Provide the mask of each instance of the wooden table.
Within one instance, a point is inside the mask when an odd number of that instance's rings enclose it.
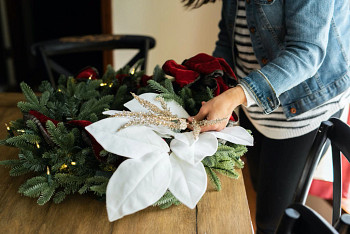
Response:
[[[60,204],[49,202],[43,206],[36,205],[36,200],[17,194],[18,187],[24,182],[24,176],[14,177],[9,176],[9,169],[1,166],[0,171],[0,227],[1,233],[94,233],[166,233],[187,234],[204,233],[213,234],[236,233],[240,234],[247,233],[252,233],[251,221],[242,174],[238,180],[233,180],[221,175],[222,191],[216,192],[209,184],[207,191],[195,209],[191,210],[183,205],[175,206],[165,210],[161,210],[156,207],[151,207],[134,214],[125,217],[120,220],[110,223],[107,218],[105,203],[86,196],[77,195],[69,197]],[[24,99],[22,95],[14,93],[0,93],[0,139],[5,139],[7,132],[4,124],[21,117],[21,113],[16,106],[17,101]],[[18,151],[14,148],[0,146],[0,160],[16,158]]]

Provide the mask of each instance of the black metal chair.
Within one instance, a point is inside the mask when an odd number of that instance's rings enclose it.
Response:
[[[50,81],[55,86],[55,81],[53,71],[59,74],[70,76],[74,74],[56,62],[54,60],[53,56],[57,55],[95,51],[100,51],[120,49],[138,49],[138,53],[126,64],[132,67],[139,59],[144,59],[140,69],[145,70],[147,62],[149,49],[154,48],[156,43],[154,38],[148,36],[130,35],[119,35],[104,34],[100,35],[90,35],[74,37],[65,37],[53,40],[45,41],[34,44],[31,48],[33,54],[39,56],[45,68]]]
[[[285,233],[350,233],[350,214],[345,214],[341,215],[342,183],[341,156],[340,151],[350,162],[350,127],[339,119],[335,118],[332,118],[327,121],[322,122],[314,141],[310,151],[296,190],[294,196],[294,202],[286,209],[278,227],[276,233],[280,234]],[[330,140],[332,149],[333,167],[333,175],[334,179],[333,186],[333,208],[332,225],[327,222],[324,218],[315,211],[305,205],[306,200],[311,184],[314,172],[321,158],[321,152],[327,140]]]

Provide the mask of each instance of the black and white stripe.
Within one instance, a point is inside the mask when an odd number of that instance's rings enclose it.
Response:
[[[234,39],[235,43],[238,53],[236,59],[236,72],[238,77],[244,77],[248,73],[253,70],[259,69],[260,67],[255,56],[251,42],[250,33],[247,27],[246,16],[245,5],[245,1],[240,0],[238,3],[238,8],[235,29]]]
[[[264,114],[262,108],[257,105],[252,105],[247,108],[243,108],[246,114],[255,127],[263,134],[269,138],[278,139],[283,139],[295,137],[303,135],[319,127],[320,123],[329,118],[340,109],[347,105],[349,103],[350,89],[344,93],[330,100],[314,109],[300,115],[290,120],[287,120],[282,108],[283,107],[278,107],[275,111],[268,115]],[[235,43],[238,53],[236,57],[236,75],[241,78],[249,74],[253,70],[260,69],[260,66],[254,53],[251,42],[250,33],[248,29],[246,19],[245,4],[245,0],[238,0],[238,13],[236,21],[235,32],[234,37]]]

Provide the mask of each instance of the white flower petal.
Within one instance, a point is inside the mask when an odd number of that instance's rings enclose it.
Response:
[[[172,174],[169,189],[176,198],[189,208],[193,209],[201,198],[205,192],[207,187],[207,177],[205,169],[202,163],[198,163],[197,165],[192,165],[178,158],[174,154],[170,154],[170,158],[172,169]]]
[[[86,129],[96,140],[104,149],[112,153],[123,156],[132,158],[136,158],[141,157],[146,154],[155,151],[169,152],[169,147],[167,143],[151,129],[145,126],[136,126],[128,127],[119,131],[117,131],[119,128],[129,121],[129,119],[117,117],[117,118],[111,117],[113,118],[107,118],[94,123],[86,127]]]
[[[191,164],[196,164],[202,161],[204,157],[213,155],[216,151],[218,146],[218,142],[215,136],[211,134],[207,133],[201,133],[196,141],[194,139],[192,131],[184,133],[176,134],[174,139],[171,141],[170,146],[171,151],[175,153],[177,157]]]
[[[248,133],[245,129],[239,126],[234,126],[236,127],[227,127],[222,130],[218,132],[216,131],[211,131],[207,133],[213,134],[216,137],[230,142],[236,144],[246,145],[251,146],[253,145],[253,139],[252,135]]]
[[[169,186],[171,175],[171,167],[168,154],[159,152],[155,152],[145,155],[144,157],[136,159],[129,159],[123,162],[114,173],[109,181],[106,192],[106,202],[109,221],[114,221],[123,217],[123,216],[131,214],[143,209],[153,204],[163,196]]]
[[[167,105],[171,112],[173,114],[179,117],[180,118],[188,118],[190,115],[186,112],[184,108],[174,101],[166,101]],[[124,104],[125,108],[126,106],[130,111],[135,112],[150,112],[135,99],[132,100]],[[148,101],[162,109],[161,106],[160,102],[155,100],[155,98],[160,94],[150,93],[145,93],[138,96],[141,98]]]
[[[123,113],[123,111],[113,110],[107,110],[109,111],[105,111],[101,113],[105,115],[110,115],[111,116],[117,114]]]

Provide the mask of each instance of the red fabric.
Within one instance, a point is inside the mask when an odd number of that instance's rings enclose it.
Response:
[[[97,69],[93,67],[88,67],[86,68],[85,68],[81,71],[80,71],[76,77],[76,79],[81,80],[91,79],[94,80],[99,78],[99,75]]]
[[[46,116],[37,111],[32,110],[28,112],[30,113],[28,114],[32,115],[38,119],[43,126],[46,126],[46,122],[49,120],[51,120],[55,125],[56,127],[57,125],[59,122],[60,121],[57,121]]]
[[[224,92],[225,91],[229,89],[229,88],[224,82],[222,77],[217,77],[216,80],[217,83],[217,87],[214,93],[214,96],[218,96],[219,94]]]
[[[332,189],[333,183],[328,181],[318,180],[314,179],[312,182],[309,192],[310,195],[318,196],[319,197],[327,200],[332,199]]]
[[[212,56],[202,53],[201,53],[189,59],[184,61],[182,65],[177,64],[174,60],[170,60],[166,61],[162,67],[165,73],[174,77],[175,77],[175,82],[181,87],[185,86],[192,83],[201,78],[201,74],[205,77],[209,77],[215,80],[217,84],[217,87],[215,91],[215,96],[225,91],[229,88],[224,82],[222,77],[220,74],[224,73],[234,79],[238,80],[230,67],[223,58],[216,58]]]
[[[140,84],[142,88],[143,87],[145,87],[149,84],[148,83],[147,84],[148,80],[152,79],[152,76],[144,75],[142,75]]]
[[[177,64],[174,60],[167,60],[162,67],[165,73],[174,77],[175,77],[175,82],[181,86],[179,87],[183,87],[188,84],[193,83],[198,77],[199,79],[199,73],[198,73],[195,71],[190,70],[185,67],[185,66]]]
[[[162,68],[165,73],[174,77],[177,84],[181,87],[191,84],[201,79],[211,79],[215,80],[216,84],[216,88],[214,90],[214,96],[217,96],[230,88],[225,82],[223,78],[223,74],[233,79],[237,80],[235,75],[231,68],[223,58],[218,58],[202,53],[201,53],[189,59],[184,61],[182,65],[178,64],[173,60],[169,60],[165,62]],[[229,119],[233,121],[237,121],[238,119],[237,115],[234,113]]]
[[[229,75],[234,78],[237,79],[229,65],[227,64],[225,60],[221,58],[218,58],[202,53],[199,54],[187,60],[182,64],[188,68],[188,69],[193,70],[201,74],[205,74],[207,75],[219,70],[226,72]]]
[[[312,195],[320,197],[324,199],[331,200],[333,195],[333,183],[328,181],[318,180],[314,179],[312,182],[310,189],[309,194]],[[342,155],[342,185],[342,197],[345,198],[350,198],[350,165],[346,158]]]

